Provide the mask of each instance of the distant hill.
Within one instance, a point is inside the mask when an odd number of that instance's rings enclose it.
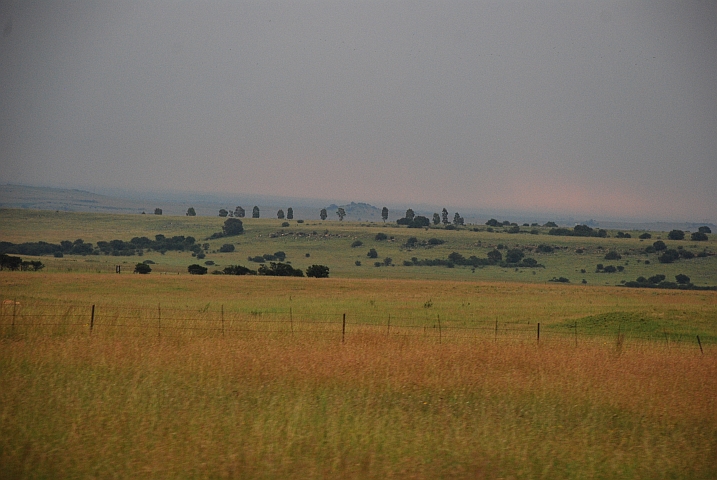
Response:
[[[342,205],[330,204],[326,209],[330,219],[333,220],[337,219],[336,213],[339,207],[345,208],[346,216],[346,220],[363,221],[383,221],[381,215],[382,209],[366,203],[358,203],[352,202],[346,205]]]
[[[123,213],[140,213],[151,208],[143,202],[100,195],[85,191],[73,189],[63,189],[14,185],[0,185],[0,207],[4,208],[25,209],[52,210],[78,212]]]

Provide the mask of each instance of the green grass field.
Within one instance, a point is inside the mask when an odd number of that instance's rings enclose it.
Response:
[[[0,271],[0,478],[558,478],[717,478],[717,292],[622,288],[615,285],[638,276],[687,274],[698,285],[717,285],[714,255],[659,265],[655,256],[636,253],[645,243],[636,239],[559,237],[479,231],[411,230],[381,225],[311,221],[282,228],[278,220],[245,220],[245,235],[231,238],[238,250],[230,254],[211,253],[228,240],[213,240],[207,258],[222,266],[236,263],[256,267],[246,257],[283,250],[296,268],[318,263],[331,267],[331,279],[186,274],[186,265],[199,262],[188,253],[146,253],[141,257],[86,256],[39,257],[48,267],[40,272]],[[88,242],[156,235],[191,235],[200,240],[221,229],[222,218],[81,214],[0,210],[1,240],[15,242],[83,239]],[[444,258],[453,251],[482,257],[497,244],[526,247],[547,244],[561,248],[550,254],[532,254],[545,269],[403,267],[401,261],[413,257]],[[595,267],[612,248],[622,253],[623,274],[596,274]],[[444,239],[443,245],[409,251],[401,247],[409,236]],[[399,265],[376,268],[365,255],[370,247]],[[157,261],[150,275],[131,275],[133,264],[146,259]],[[710,242],[669,242],[697,252],[716,246]],[[547,282],[558,275],[572,279],[570,285]],[[378,231],[394,237],[394,241],[374,241]],[[117,264],[126,266],[121,274],[110,273]],[[347,314],[346,335],[342,335],[342,315]],[[364,243],[359,249],[349,246],[358,238]]]

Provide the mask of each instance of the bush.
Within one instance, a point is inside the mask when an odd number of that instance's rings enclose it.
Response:
[[[655,242],[652,245],[656,252],[657,251],[662,251],[667,249],[667,247],[665,243],[663,241],[659,240]]]
[[[219,252],[224,253],[229,253],[235,251],[235,246],[232,244],[224,244],[219,248]]]
[[[524,257],[524,253],[521,250],[517,249],[510,249],[506,254],[506,262],[509,263],[519,263],[522,258]]]
[[[659,274],[652,276],[647,279],[647,282],[653,284],[658,284],[666,279],[665,275]]]
[[[652,235],[650,233],[644,232],[646,233],[641,234],[638,238],[643,240],[650,239],[651,239]]]
[[[681,274],[679,274],[675,276],[675,278],[677,283],[682,285],[689,284],[691,279],[687,275]]]
[[[427,241],[428,245],[432,245],[432,246],[444,244],[445,242],[444,240],[436,238],[431,238]]]
[[[329,278],[329,267],[322,265],[310,265],[306,270],[306,276],[316,278]]]
[[[553,247],[549,245],[541,244],[536,249],[537,252],[544,253],[552,253],[554,252],[554,248]]]
[[[351,245],[352,249],[353,248],[359,247],[363,245],[363,242],[360,240],[355,240]]]
[[[196,275],[202,275],[206,274],[208,270],[206,267],[197,264],[193,264],[187,267],[187,269],[189,274]]]
[[[658,259],[660,263],[671,263],[679,259],[680,255],[678,251],[673,249],[667,249]]]
[[[355,263],[356,266],[361,266],[362,264],[360,260],[356,260]]]
[[[391,266],[392,262],[392,258],[390,257],[386,257],[383,262],[385,266]]]
[[[260,275],[273,276],[282,276],[303,277],[304,275],[302,270],[293,268],[290,264],[280,263],[271,262],[269,266],[263,265],[260,266],[257,273]]]
[[[695,232],[691,234],[691,240],[694,241],[707,241],[708,237],[706,233],[700,232]]]
[[[673,230],[668,233],[668,238],[672,240],[683,240],[685,235],[683,231],[679,230]]]
[[[224,222],[223,231],[223,236],[231,236],[243,234],[244,230],[243,229],[243,225],[242,221],[237,218],[229,218]]]
[[[374,259],[378,257],[378,255],[377,251],[373,248],[371,248],[367,254],[367,257],[371,258],[375,258]]]
[[[711,234],[712,232],[709,226],[702,226],[698,228],[698,232],[701,233],[707,234]]]
[[[622,258],[620,254],[616,251],[610,251],[605,255],[604,259],[609,260],[619,260]]]
[[[381,267],[383,264],[382,263],[377,261],[378,262],[374,262],[374,266],[377,267]]]
[[[290,225],[290,223],[288,222],[282,222],[281,227],[289,227]]]
[[[617,269],[616,267],[612,265],[607,265],[609,266],[605,266],[602,271],[605,273],[614,273],[618,270]]]
[[[552,282],[565,283],[570,283],[569,279],[565,277],[560,277],[558,278],[554,277],[548,281]]]
[[[381,233],[377,233],[374,239],[377,241],[383,241],[388,239],[388,237],[385,233],[379,232]]]

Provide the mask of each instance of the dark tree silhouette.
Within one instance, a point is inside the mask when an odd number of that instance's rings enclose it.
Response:
[[[253,209],[252,214],[252,218],[260,218],[260,211],[258,206],[254,206]]]
[[[291,220],[294,218],[293,208],[291,207],[290,206],[287,210],[286,219]]]
[[[388,208],[383,206],[381,215],[384,222],[385,223],[388,218],[389,212]]]
[[[324,207],[320,212],[320,217],[322,221],[327,219],[328,214],[327,216],[327,211]]]

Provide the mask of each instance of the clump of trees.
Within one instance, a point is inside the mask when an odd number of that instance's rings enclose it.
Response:
[[[436,238],[431,238],[427,240],[419,241],[417,237],[409,237],[403,247],[409,249],[420,247],[427,247],[429,248],[438,245],[444,244],[445,242],[444,240]]]
[[[506,252],[505,259],[503,261],[503,255],[499,250],[494,250],[488,253],[486,258],[479,258],[473,255],[467,258],[458,252],[453,252],[449,254],[447,259],[426,259],[420,260],[414,256],[410,263],[404,262],[404,266],[445,266],[449,268],[453,268],[457,265],[462,266],[478,267],[498,265],[503,267],[518,268],[545,268],[533,258],[526,258],[520,249],[511,249]]]
[[[638,277],[635,281],[630,281],[625,283],[624,286],[631,288],[652,288],[669,289],[692,290],[717,290],[717,286],[697,286],[691,283],[691,280],[689,276],[682,274],[675,275],[675,282],[666,281],[666,276],[662,274],[658,274],[647,278],[643,276]]]
[[[186,213],[186,216],[196,216],[196,212],[194,208],[195,207],[189,207]],[[220,217],[221,215],[221,210],[220,212]]]
[[[213,273],[218,272],[225,275],[256,275],[257,273],[256,271],[240,265],[231,265],[226,267],[220,272],[218,271]]]
[[[566,236],[591,237],[600,237],[604,238],[607,237],[607,231],[603,229],[596,230],[586,225],[576,225],[572,230],[565,228],[552,228],[548,233],[549,235]]]
[[[202,266],[197,264],[192,264],[187,267],[188,273],[194,275],[202,275],[206,274],[208,270],[207,267]]]
[[[309,266],[306,270],[306,276],[312,278],[310,277],[317,278],[329,278],[329,267],[324,265],[317,265],[316,264]]]
[[[137,263],[134,269],[134,273],[141,274],[148,274],[152,271],[151,267],[147,264],[143,263]]]
[[[685,234],[682,230],[678,230],[674,229],[676,230],[671,230],[668,234],[668,239],[673,240],[683,240],[685,236]]]
[[[13,244],[9,242],[0,242],[0,253],[38,256],[45,255],[53,255],[60,258],[66,254],[73,255],[101,255],[124,256],[143,255],[144,251],[157,251],[163,254],[169,251],[191,251],[196,253],[201,251],[201,247],[195,243],[194,237],[177,236],[167,237],[159,233],[154,240],[144,237],[134,237],[129,242],[117,239],[109,241],[98,241],[96,247],[91,243],[86,243],[82,239],[78,239],[73,242],[66,240],[62,241],[58,244],[52,244],[45,242],[28,242],[20,244]]]
[[[422,228],[430,226],[430,221],[427,217],[419,215],[417,216],[412,209],[408,208],[403,218],[397,220],[397,225],[404,225],[410,228]]]
[[[26,271],[31,270],[38,271],[46,267],[41,261],[23,261],[21,257],[16,257],[4,254],[0,254],[0,270],[4,270],[17,271],[17,270]]]
[[[297,269],[286,263],[271,262],[268,266],[266,265],[261,265],[258,270],[258,275],[273,276],[279,276],[302,277],[304,276],[304,271]]]

